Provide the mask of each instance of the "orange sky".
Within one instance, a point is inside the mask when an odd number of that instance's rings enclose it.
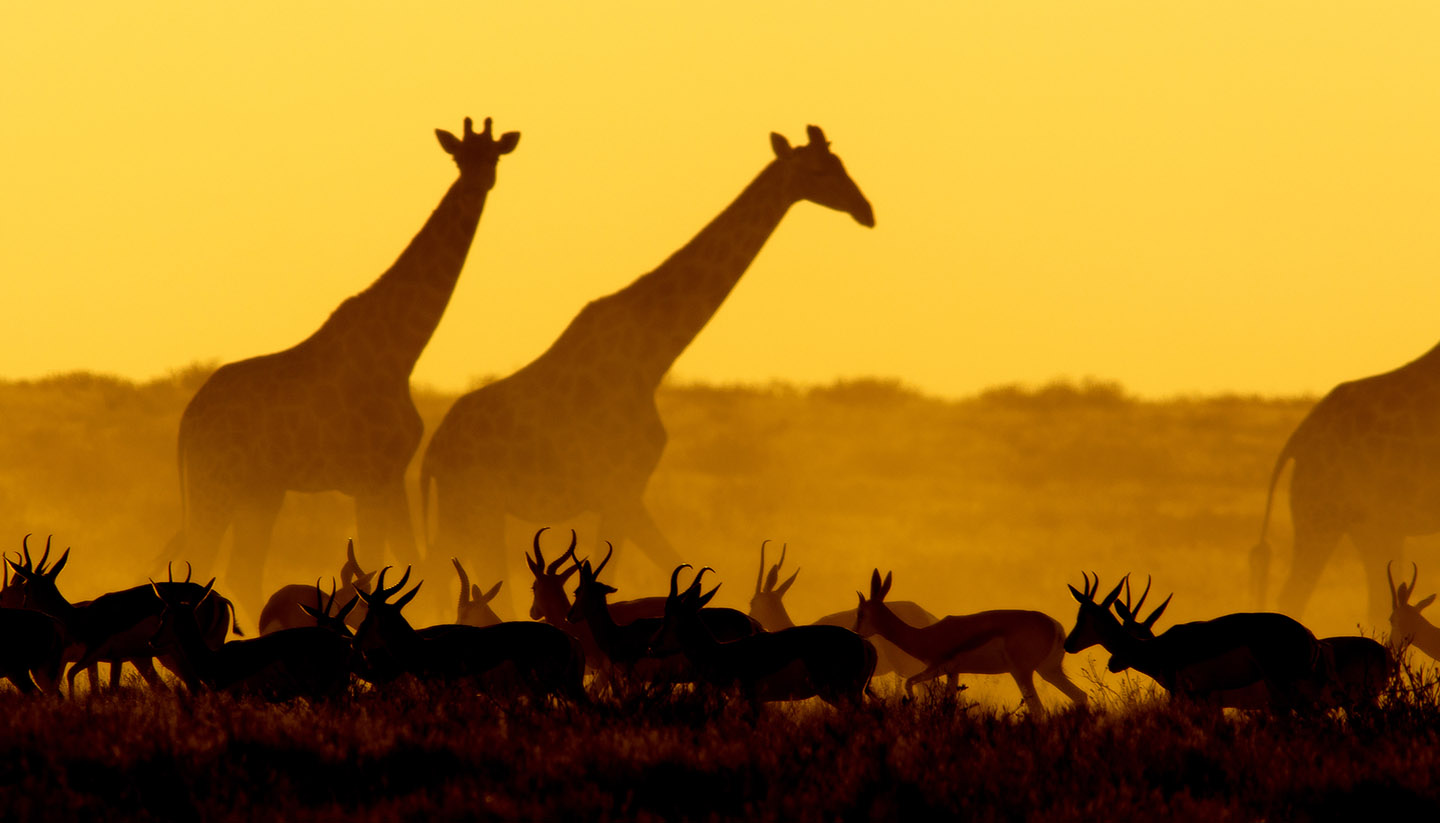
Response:
[[[1307,393],[1403,363],[1440,340],[1440,7],[1430,2],[1111,2],[483,3],[422,3],[8,3],[0,13],[0,300],[7,309],[0,378],[85,368],[145,379],[197,360],[229,361],[294,345],[392,262],[456,175],[431,130],[458,130],[466,114],[524,134],[518,150],[503,160],[468,266],[415,379],[450,390],[518,368],[545,348],[585,301],[618,288],[664,259],[734,197],[768,160],[770,130],[802,143],[806,123],[820,124],[877,211],[875,230],[807,203],[793,210],[731,298],[675,368],[679,379],[812,382],[884,374],[941,395],[963,395],[994,384],[1097,375],[1148,396],[1221,391]]]

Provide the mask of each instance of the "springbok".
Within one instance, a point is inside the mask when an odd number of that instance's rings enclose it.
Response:
[[[24,593],[25,608],[42,612],[61,621],[67,641],[66,660],[74,661],[67,675],[68,694],[73,698],[76,678],[81,671],[89,671],[92,690],[98,689],[98,662],[110,664],[110,687],[119,687],[123,662],[131,662],[151,688],[164,688],[164,683],[152,664],[156,654],[149,642],[158,629],[163,604],[157,602],[149,585],[108,593],[87,602],[71,603],[58,590],[55,580],[67,563],[70,552],[68,548],[52,568],[46,569],[50,545],[48,538],[45,553],[38,563],[32,563],[28,550],[28,534],[24,542],[23,566],[7,560]],[[218,595],[209,598],[197,617],[204,630],[206,641],[212,648],[218,647],[232,629],[238,635],[243,634],[234,622],[234,610],[230,601]],[[177,597],[192,595],[198,598],[199,585],[190,582],[188,570],[186,581],[156,584],[164,591]],[[173,658],[160,656],[167,668],[176,669]]]
[[[264,635],[278,630],[316,625],[309,614],[320,606],[316,589],[307,584],[290,584],[282,587],[272,594],[263,607],[259,617],[259,634]],[[343,601],[351,598],[357,590],[369,591],[374,572],[363,572],[355,557],[353,538],[347,541],[347,558],[340,571],[340,587],[337,597]],[[363,605],[350,613],[348,620],[351,627],[357,627],[364,616]]]
[[[663,625],[654,642],[658,648],[678,644],[701,680],[724,689],[737,687],[752,706],[760,702],[797,700],[817,696],[834,706],[855,705],[863,699],[876,664],[876,653],[872,644],[852,631],[836,626],[817,625],[793,627],[774,632],[762,632],[727,642],[720,642],[701,619],[701,609],[715,596],[719,586],[701,595],[700,581],[708,567],[701,569],[685,592],[678,592],[678,575],[690,564],[683,564],[673,570]]]
[[[337,595],[333,586],[328,600],[322,593],[318,580],[312,592],[319,606],[299,605],[317,625],[278,630],[252,639],[226,642],[214,649],[207,644],[196,612],[213,593],[213,577],[195,600],[189,592],[163,591],[152,582],[154,596],[162,605],[160,626],[152,641],[157,649],[171,653],[180,665],[179,675],[193,692],[202,686],[239,695],[255,695],[275,703],[299,697],[314,699],[336,696],[350,686],[352,647],[345,619],[358,601],[353,593],[334,615],[330,613]]]
[[[1309,630],[1288,616],[1275,613],[1235,613],[1208,620],[1176,625],[1152,639],[1143,639],[1128,631],[1110,610],[1125,583],[1124,579],[1098,604],[1094,598],[1099,588],[1098,575],[1092,584],[1087,574],[1084,593],[1067,586],[1080,605],[1075,626],[1065,640],[1065,649],[1072,654],[1099,643],[1112,655],[1107,668],[1114,674],[1132,667],[1155,680],[1172,695],[1225,705],[1226,696],[1246,695],[1235,708],[1252,708],[1256,684],[1264,684],[1267,706],[1289,708],[1315,703],[1317,687],[1325,682],[1324,657],[1320,644]],[[1163,606],[1143,623],[1152,626]]]
[[[1408,585],[1403,582],[1396,586],[1391,571],[1391,564],[1387,564],[1387,579],[1391,591],[1390,646],[1398,655],[1407,644],[1440,661],[1440,630],[1420,613],[1435,601],[1436,595],[1432,593],[1413,605],[1409,602],[1414,593],[1415,585],[1418,579],[1418,566],[1412,562],[1412,580]]]
[[[451,561],[459,577],[460,589],[457,607],[456,624],[478,627],[490,626],[503,622],[490,605],[497,595],[504,581],[497,582],[489,591],[482,591],[478,584],[471,584],[465,570],[457,558],[452,557]]]
[[[1011,674],[1031,715],[1038,718],[1044,711],[1033,682],[1036,673],[1064,693],[1075,705],[1087,706],[1088,695],[1071,681],[1063,669],[1065,628],[1057,621],[1041,612],[1028,610],[991,610],[968,615],[949,615],[926,627],[912,626],[901,619],[884,600],[892,585],[892,574],[888,572],[882,581],[878,569],[872,571],[869,599],[858,592],[856,631],[864,636],[879,634],[928,666],[925,670],[906,679],[906,693],[913,694],[914,685],[945,675],[950,691],[956,690],[959,674]]]
[[[662,599],[662,617],[639,616],[623,624],[616,620],[607,598],[617,590],[597,579],[613,555],[613,544],[607,541],[607,554],[598,567],[592,569],[588,559],[577,565],[580,575],[573,605],[566,618],[569,623],[583,623],[603,658],[613,666],[643,682],[675,683],[694,682],[695,676],[678,643],[657,644],[653,641],[664,625]],[[761,626],[752,618],[737,610],[726,608],[701,608],[698,617],[710,634],[723,643],[762,632]]]
[[[769,540],[762,542],[756,590],[750,602],[749,614],[767,631],[776,631],[796,625],[789,615],[782,599],[800,573],[798,568],[782,583],[777,582],[789,544],[782,544],[782,553],[778,562],[765,574],[765,546]],[[880,636],[872,636],[870,640],[876,649],[878,657],[875,677],[895,673],[903,679],[919,673],[927,668],[925,663],[907,654],[897,646]],[[896,601],[888,604],[893,612],[910,625],[927,626],[934,624],[938,618],[912,601]],[[811,625],[830,625],[852,628],[856,625],[857,613],[855,608],[826,615],[814,621]]]
[[[1315,685],[1322,703],[1349,709],[1375,705],[1395,672],[1394,660],[1384,645],[1371,638],[1360,636],[1334,636],[1318,639],[1322,656],[1323,681]],[[1125,600],[1113,602],[1113,608],[1126,631],[1144,641],[1155,638],[1153,627],[1172,599],[1173,593],[1143,621],[1137,616],[1152,586],[1149,577],[1139,600],[1132,605],[1128,576],[1122,580]],[[1214,696],[1222,706],[1234,708],[1265,708],[1269,702],[1269,696],[1263,682],[1244,689],[1221,692]]]
[[[358,594],[369,608],[355,636],[355,646],[363,661],[361,677],[382,684],[407,674],[422,680],[466,682],[488,692],[519,686],[532,694],[563,696],[582,701],[586,699],[583,684],[585,659],[579,644],[563,631],[542,622],[503,622],[486,628],[452,624],[414,629],[400,612],[416,596],[421,584],[390,602],[409,580],[410,568],[395,586],[386,588],[383,581],[388,568],[382,569],[372,592]]]

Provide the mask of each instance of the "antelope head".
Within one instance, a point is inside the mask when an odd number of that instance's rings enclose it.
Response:
[[[28,550],[28,533],[22,541],[22,563],[18,564],[7,557],[5,561],[13,572],[13,582],[17,584],[21,592],[20,596],[10,595],[11,599],[17,599],[26,607],[44,611],[55,607],[64,600],[56,588],[55,579],[68,561],[70,549],[66,550],[53,567],[46,568],[51,546],[51,537],[47,537],[45,551],[38,563],[33,561]]]
[[[533,540],[534,558],[526,554],[527,564],[535,579],[532,589],[533,595],[530,617],[535,620],[563,621],[570,608],[569,600],[563,586],[579,567],[578,561],[563,571],[558,570],[568,560],[574,560],[577,537],[573,528],[570,544],[566,552],[547,566],[540,545],[541,534],[549,527],[542,527],[536,532]]]
[[[788,544],[782,544],[782,553],[779,560],[769,570],[767,575],[765,565],[765,547],[769,541],[762,541],[760,552],[760,564],[755,593],[750,602],[749,614],[768,630],[774,631],[794,625],[782,601],[783,596],[793,584],[799,572],[799,568],[781,583],[777,584]]]
[[[1073,654],[1097,644],[1103,644],[1107,635],[1120,629],[1119,623],[1110,611],[1110,607],[1117,599],[1125,582],[1124,578],[1099,604],[1094,599],[1099,589],[1098,575],[1094,575],[1093,583],[1089,575],[1082,571],[1085,581],[1084,592],[1078,591],[1072,586],[1066,586],[1079,605],[1075,626],[1066,637],[1064,647],[1066,652]]]
[[[678,590],[678,576],[682,570],[693,567],[689,564],[682,564],[673,571],[664,608],[663,624],[651,641],[651,649],[678,648],[682,646],[682,634],[688,626],[699,624],[699,611],[712,600],[720,587],[720,583],[708,592],[701,594],[701,581],[705,572],[714,570],[708,566],[701,569],[692,582],[683,592]]]
[[[414,630],[400,612],[415,596],[423,583],[419,583],[412,589],[391,603],[389,598],[399,592],[407,583],[412,570],[407,566],[405,573],[393,587],[385,587],[385,574],[391,567],[381,568],[373,592],[357,592],[357,596],[367,605],[367,612],[356,633],[354,643],[356,651],[364,656],[366,664],[373,667],[377,659],[384,659],[386,663],[394,662],[396,655],[396,646],[403,647],[413,639]]]
[[[1431,639],[1440,633],[1420,612],[1436,600],[1436,595],[1432,594],[1413,604],[1409,602],[1413,595],[1418,576],[1418,566],[1412,562],[1412,578],[1409,584],[1403,582],[1396,586],[1391,573],[1391,563],[1387,563],[1387,579],[1390,588],[1392,604],[1390,646],[1398,652],[1407,644],[1413,644],[1435,657],[1437,651],[1426,647],[1432,645]]]
[[[359,601],[358,595],[352,595],[332,616],[331,611],[337,596],[336,581],[332,577],[332,585],[328,600],[322,591],[319,578],[316,583],[316,600],[319,608],[313,608],[306,604],[299,604],[300,609],[315,619],[317,627],[328,629],[344,637],[352,637],[353,633],[345,622],[346,618]]]
[[[600,574],[613,555],[613,544],[606,540],[608,549],[607,554],[598,567],[592,569],[588,559],[581,562],[575,567],[579,572],[579,582],[575,591],[574,601],[566,615],[566,620],[572,623],[582,621],[587,610],[594,608],[606,608],[606,598],[618,590],[598,580]]]
[[[1138,601],[1132,605],[1128,575],[1123,579],[1124,593],[1124,602],[1114,602],[1113,609],[1121,620],[1122,628],[1132,636],[1142,639],[1152,639],[1155,635],[1153,627],[1168,606],[1174,594],[1169,595],[1145,620],[1140,620],[1138,616],[1151,586],[1151,578],[1147,575],[1147,584]]]
[[[875,624],[875,613],[882,608],[889,609],[883,603],[885,597],[891,589],[893,572],[887,572],[882,581],[877,568],[872,573],[869,599],[857,591],[859,604],[857,609],[855,632],[864,637],[871,637],[879,630]]]
[[[374,571],[364,572],[357,561],[354,551],[354,543],[353,538],[347,540],[347,559],[341,570],[341,584],[345,587],[352,590],[369,592],[372,587],[372,581],[375,575]]]
[[[454,557],[450,558],[459,578],[460,586],[456,623],[460,624],[481,627],[498,624],[502,621],[489,604],[497,597],[503,581],[498,582],[488,591],[482,591],[478,584],[471,584],[466,572],[458,559]]]

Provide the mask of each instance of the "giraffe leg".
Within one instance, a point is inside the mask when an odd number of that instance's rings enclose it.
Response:
[[[1394,561],[1397,569],[1403,565],[1404,553],[1404,537],[1393,533],[1372,529],[1358,529],[1352,532],[1352,540],[1358,550],[1366,573],[1369,591],[1367,616],[1373,627],[1388,629],[1388,621],[1391,610],[1389,582],[1386,575],[1386,564]]]
[[[684,562],[667,538],[660,530],[642,502],[638,500],[622,510],[607,511],[602,517],[599,529],[599,539],[615,541],[617,549],[626,537],[630,538],[647,556],[663,570],[670,570]]]
[[[409,506],[402,479],[393,481],[374,492],[356,496],[357,541],[363,548],[361,555],[363,568],[373,568],[384,564],[384,549],[388,544],[400,565],[412,565],[420,563]]]
[[[1281,611],[1297,618],[1301,616],[1322,571],[1340,538],[1341,532],[1338,528],[1311,523],[1308,517],[1296,516],[1292,567],[1279,598],[1278,604]]]
[[[227,577],[232,601],[254,619],[258,615],[263,603],[263,572],[273,532],[274,524],[284,500],[285,490],[256,490],[238,504],[235,522],[235,533]]]

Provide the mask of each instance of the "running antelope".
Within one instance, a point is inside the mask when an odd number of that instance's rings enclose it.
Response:
[[[452,556],[451,561],[458,575],[460,587],[456,620],[457,624],[479,627],[494,625],[502,622],[501,618],[494,612],[490,604],[496,597],[503,581],[498,582],[487,592],[482,591],[478,584],[471,584],[466,572],[458,559]]]
[[[892,574],[887,572],[882,582],[878,569],[872,572],[869,599],[858,592],[856,631],[867,637],[877,633],[929,667],[905,680],[907,693],[913,694],[914,685],[945,675],[951,692],[957,688],[958,674],[1011,674],[1032,716],[1039,717],[1044,712],[1033,682],[1036,672],[1081,707],[1087,705],[1088,697],[1063,671],[1065,629],[1059,622],[1041,612],[1026,610],[991,610],[968,615],[948,616],[927,627],[912,626],[900,618],[884,600],[892,585]]]
[[[1334,636],[1318,639],[1322,657],[1323,680],[1315,687],[1323,704],[1350,709],[1375,705],[1395,672],[1395,661],[1385,646],[1371,638],[1360,636]],[[1151,581],[1147,576],[1147,584],[1138,601],[1132,605],[1128,575],[1123,581],[1124,599],[1112,605],[1125,631],[1145,641],[1155,638],[1154,625],[1171,601],[1172,594],[1143,621],[1138,616],[1151,586]],[[1262,682],[1250,687],[1218,693],[1215,697],[1222,706],[1234,708],[1265,708],[1270,702],[1268,691]]]
[[[353,592],[335,614],[330,613],[337,595],[334,586],[328,599],[322,594],[318,579],[312,591],[319,607],[302,604],[298,608],[315,620],[315,625],[278,630],[253,639],[226,642],[213,650],[207,643],[196,612],[213,594],[214,578],[201,590],[197,600],[187,591],[163,591],[152,582],[153,595],[162,605],[160,626],[153,639],[154,646],[171,654],[180,665],[179,673],[191,691],[204,687],[239,695],[255,695],[275,703],[303,696],[312,699],[330,697],[341,693],[350,685],[352,652],[350,631],[344,620],[358,601]]]
[[[384,586],[386,569],[382,569],[373,592],[358,594],[369,608],[356,635],[355,646],[363,660],[363,678],[382,684],[407,674],[422,680],[469,682],[482,690],[497,691],[518,686],[533,694],[553,694],[583,701],[584,654],[577,642],[562,631],[545,623],[505,622],[486,627],[447,624],[415,630],[400,612],[418,593],[421,583],[395,600],[389,600],[408,583],[410,568],[393,588]]]
[[[1413,605],[1409,601],[1413,595],[1418,576],[1418,566],[1412,562],[1412,580],[1408,585],[1402,582],[1397,587],[1387,563],[1387,579],[1391,590],[1390,641],[1391,648],[1400,653],[1407,644],[1436,659],[1440,659],[1440,630],[1420,613],[1435,601],[1436,595],[1432,593]]]
[[[263,635],[279,630],[316,625],[309,615],[320,606],[318,590],[307,584],[290,584],[284,586],[272,594],[263,607],[259,619],[259,633]],[[340,571],[340,588],[336,596],[343,601],[351,599],[357,590],[369,591],[374,572],[363,572],[354,554],[354,542],[351,538],[347,543],[347,558]],[[364,615],[363,604],[349,613],[349,625],[353,628],[358,626]]]
[[[876,653],[871,642],[842,627],[819,625],[793,627],[774,632],[762,632],[727,642],[720,642],[701,619],[701,609],[714,597],[719,586],[702,595],[699,582],[709,567],[703,568],[684,592],[678,592],[678,575],[690,564],[683,564],[673,571],[663,625],[654,642],[657,648],[677,644],[703,681],[722,688],[738,688],[752,706],[759,702],[797,700],[816,696],[836,707],[861,702],[876,664]]]
[[[658,644],[653,641],[664,625],[664,617],[641,616],[622,624],[617,620],[606,599],[617,590],[597,579],[613,555],[613,545],[607,541],[608,552],[598,567],[593,569],[588,559],[579,563],[579,583],[567,619],[571,624],[583,622],[603,658],[613,666],[643,682],[683,683],[695,681],[695,674],[678,643]],[[760,625],[744,613],[728,608],[701,608],[698,619],[710,634],[723,643],[762,632]]]
[[[798,568],[782,583],[777,582],[789,544],[782,544],[782,553],[778,562],[765,574],[765,545],[770,541],[762,541],[760,563],[755,593],[750,602],[749,614],[768,631],[776,631],[796,625],[789,615],[782,599],[800,573]],[[879,635],[869,638],[876,649],[878,657],[875,677],[894,673],[905,679],[928,668],[925,663],[907,654],[897,646]],[[929,626],[936,622],[936,617],[912,601],[896,601],[888,604],[893,612],[910,625]],[[851,609],[826,615],[814,621],[811,625],[831,625],[851,628],[856,625],[857,610]]]
[[[73,697],[76,678],[81,671],[89,671],[91,690],[98,689],[98,662],[110,664],[110,687],[119,687],[123,662],[131,662],[151,688],[163,688],[164,684],[154,667],[155,652],[150,643],[159,627],[162,604],[157,602],[149,585],[104,594],[92,601],[71,603],[58,590],[55,580],[68,561],[69,548],[49,570],[45,566],[49,553],[49,540],[39,563],[32,563],[25,541],[22,566],[7,560],[24,592],[24,606],[55,617],[64,627],[67,644],[65,660],[74,661],[67,675],[68,694]],[[197,614],[207,643],[213,648],[221,645],[232,627],[237,635],[242,634],[235,623],[232,603],[218,594],[206,600],[206,606]],[[198,598],[199,585],[190,582],[188,571],[186,581],[160,583],[161,590],[178,597],[193,595]],[[173,658],[163,654],[160,659],[169,669],[178,670]]]
[[[1208,620],[1176,625],[1153,639],[1143,639],[1129,632],[1110,610],[1125,583],[1124,579],[1098,604],[1094,598],[1099,588],[1098,575],[1093,584],[1087,575],[1084,593],[1068,587],[1079,606],[1076,624],[1065,640],[1065,650],[1073,654],[1098,643],[1112,655],[1107,668],[1116,673],[1132,667],[1153,679],[1173,695],[1225,705],[1227,693],[1255,694],[1250,688],[1262,683],[1266,691],[1265,705],[1284,709],[1315,703],[1317,686],[1324,683],[1324,658],[1320,644],[1309,630],[1291,618],[1277,613],[1235,613]],[[1234,708],[1253,708],[1247,695],[1245,703]],[[1158,613],[1143,622],[1152,626]]]

